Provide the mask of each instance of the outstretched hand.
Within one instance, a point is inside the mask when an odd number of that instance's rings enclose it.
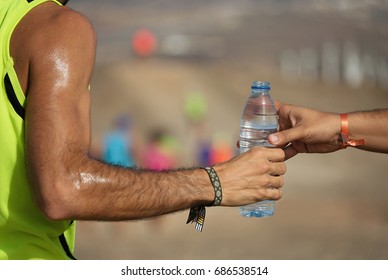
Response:
[[[274,145],[280,147],[284,147],[286,160],[300,153],[327,153],[336,151],[340,149],[339,137],[341,129],[341,125],[340,118],[338,114],[323,112],[306,108],[285,104],[275,101],[275,105],[279,116],[279,132],[274,133],[269,136],[269,142]]]

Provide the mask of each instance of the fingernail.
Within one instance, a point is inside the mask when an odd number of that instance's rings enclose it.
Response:
[[[271,143],[276,144],[279,140],[278,136],[276,135],[269,135],[269,139]]]

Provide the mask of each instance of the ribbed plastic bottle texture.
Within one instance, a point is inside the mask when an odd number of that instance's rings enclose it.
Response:
[[[251,88],[251,94],[246,103],[244,108],[240,122],[240,153],[247,152],[251,147],[258,146],[273,147],[268,141],[268,136],[272,133],[276,132],[278,128],[278,117],[274,103],[270,94],[270,82],[253,81]],[[246,217],[261,217],[272,216],[275,211],[275,201],[269,200],[265,200],[253,204],[240,207],[240,215]]]

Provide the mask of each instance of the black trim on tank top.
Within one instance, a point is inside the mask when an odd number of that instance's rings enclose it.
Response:
[[[63,235],[65,234],[61,234],[59,237],[59,242],[60,240],[61,245],[65,252],[68,257],[73,260],[77,260],[76,259],[71,252],[66,240],[65,236]]]
[[[12,106],[17,114],[24,120],[25,114],[25,110],[23,106],[22,106],[17,98],[13,87],[9,77],[7,73],[4,78],[4,82],[7,96]],[[63,233],[58,237],[58,238],[63,249],[68,257],[73,260],[77,260],[76,259],[71,252],[65,237]],[[33,2],[35,0],[25,0],[29,3]],[[70,224],[71,225],[74,221],[71,221]]]
[[[12,106],[17,114],[24,120],[25,114],[25,110],[17,98],[13,87],[9,77],[7,73],[4,78],[4,82],[7,96]]]
[[[13,108],[18,115],[24,120],[25,114],[25,110],[17,98],[13,87],[8,74],[6,74],[4,78],[4,82],[7,96]],[[63,233],[59,236],[59,240],[62,247],[68,257],[73,260],[77,260],[76,259],[71,252],[68,245],[65,237]],[[71,221],[70,224],[71,225],[74,221]]]

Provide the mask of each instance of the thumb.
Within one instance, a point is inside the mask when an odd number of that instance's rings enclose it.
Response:
[[[278,110],[279,112],[280,107],[284,104],[277,100],[274,100],[274,104],[277,112]]]
[[[268,136],[268,139],[270,143],[276,146],[277,146],[285,145],[293,141],[303,139],[304,135],[303,129],[300,127],[294,127],[289,129],[280,131],[272,134]]]

